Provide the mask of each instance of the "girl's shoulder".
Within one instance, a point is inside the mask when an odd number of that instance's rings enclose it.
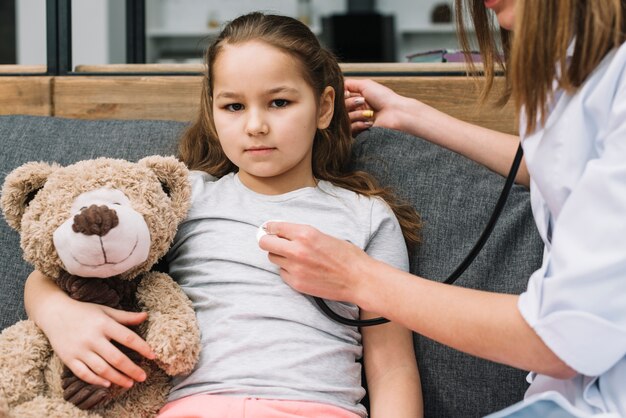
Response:
[[[228,174],[220,178],[214,176],[205,172],[196,170],[191,170],[188,177],[190,182],[192,198],[194,201],[201,197],[206,196],[214,192],[216,189],[225,187],[227,184],[232,183],[233,174]]]
[[[192,192],[192,196],[197,196],[202,193],[205,188],[207,184],[211,184],[217,180],[217,178],[205,172],[196,170],[190,170],[189,175],[189,180],[191,187]]]
[[[317,187],[325,194],[335,197],[341,200],[346,204],[354,208],[359,207],[365,209],[369,212],[373,211],[387,212],[391,213],[391,209],[387,203],[383,198],[376,196],[368,196],[340,186],[335,185],[328,181],[320,180]]]
[[[365,199],[369,199],[369,197],[358,193],[349,189],[336,185],[329,181],[325,180],[318,180],[317,188],[323,193],[327,195],[345,199],[354,200],[358,200],[361,196]]]
[[[189,173],[189,179],[192,185],[197,182],[211,182],[217,180],[217,178],[203,171],[197,170],[190,170]]]

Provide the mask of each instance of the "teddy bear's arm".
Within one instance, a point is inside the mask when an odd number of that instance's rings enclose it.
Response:
[[[156,356],[155,362],[169,375],[185,374],[191,372],[198,359],[200,348],[200,333],[195,314],[191,302],[169,275],[157,272],[149,272],[142,279],[137,291],[138,301],[143,310],[148,312],[144,337]]]

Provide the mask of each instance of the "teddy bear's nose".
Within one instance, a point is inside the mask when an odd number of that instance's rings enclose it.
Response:
[[[72,226],[73,232],[80,233],[87,235],[94,235],[103,236],[118,225],[119,220],[115,210],[111,209],[104,205],[98,206],[94,204],[84,209],[74,217],[74,222]]]

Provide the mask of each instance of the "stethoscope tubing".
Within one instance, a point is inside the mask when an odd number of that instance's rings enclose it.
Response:
[[[505,183],[489,220],[477,241],[465,258],[443,283],[451,285],[460,277],[471,264],[482,249],[492,232],[498,220],[505,205],[515,180],[523,155],[523,150],[520,143]],[[344,317],[334,312],[322,298],[316,297],[312,297],[323,313],[333,320],[347,326],[363,327],[379,325],[389,322],[389,320],[383,317],[374,318],[362,320],[358,320]]]

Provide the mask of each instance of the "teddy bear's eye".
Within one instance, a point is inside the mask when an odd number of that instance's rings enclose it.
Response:
[[[25,207],[29,205],[30,202],[34,199],[36,195],[41,189],[41,187],[40,187],[29,192],[26,196],[24,201],[24,205]]]
[[[171,190],[169,186],[168,186],[166,182],[162,181],[161,180],[161,185],[164,192],[167,196],[171,198]]]

